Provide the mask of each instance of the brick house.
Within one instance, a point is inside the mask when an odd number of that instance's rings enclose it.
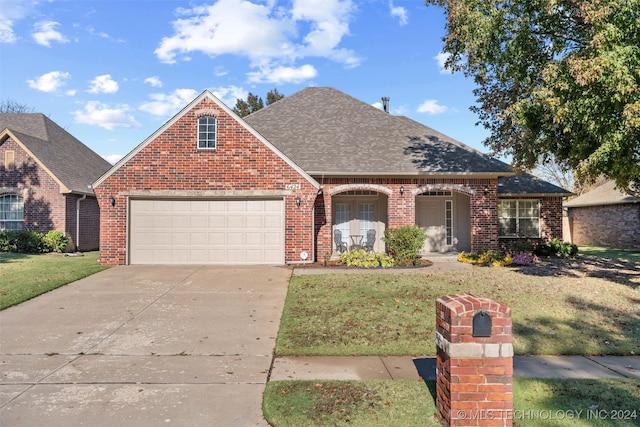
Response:
[[[111,167],[109,163],[43,114],[37,113],[0,113],[0,219],[0,230],[26,230],[44,232],[60,230],[70,237],[71,247],[77,250],[95,250],[99,248],[99,206],[90,185]]]
[[[385,252],[384,229],[416,224],[428,231],[424,252],[475,251],[499,247],[500,242],[525,237],[547,239],[561,236],[561,199],[571,193],[527,175],[516,176],[506,165],[406,117],[392,116],[333,88],[306,88],[242,119],[206,90],[93,184],[101,209],[101,260],[102,264],[215,263],[291,264],[318,261],[354,246],[368,246],[376,252]]]
[[[578,245],[609,247],[623,249],[640,249],[640,200],[635,198],[616,189],[614,181],[609,181],[604,184],[563,204],[567,215],[564,219],[564,239]]]

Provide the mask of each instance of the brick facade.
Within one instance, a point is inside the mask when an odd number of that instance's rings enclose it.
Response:
[[[115,265],[127,263],[127,214],[128,200],[133,197],[160,197],[170,195],[181,197],[242,197],[247,198],[270,194],[285,198],[285,261],[290,262],[299,261],[301,251],[313,254],[313,206],[318,190],[310,181],[209,98],[204,96],[199,102],[179,117],[168,127],[149,141],[133,156],[110,175],[95,188],[101,212],[100,247],[102,264]],[[197,149],[197,121],[200,116],[212,114],[217,117],[216,139],[217,145],[216,149]],[[285,190],[288,184],[300,185],[300,190]],[[299,196],[301,200],[299,209],[294,201]],[[109,198],[114,197],[115,205],[111,206]]]
[[[12,138],[8,138],[0,147],[0,194],[15,194],[23,197],[24,207],[24,216],[23,229],[31,231],[38,231],[44,233],[53,230],[62,231],[76,243],[76,199],[79,195],[61,193],[59,183],[33,158]],[[98,248],[99,224],[99,216],[97,202],[94,196],[88,196],[86,201],[81,202],[81,241],[86,237],[86,247],[80,246],[82,250],[94,250]],[[15,159],[15,170],[8,170],[4,163],[5,151],[13,151]]]
[[[457,294],[439,298],[436,303],[436,340],[437,344],[436,365],[436,405],[446,424],[450,426],[512,426],[513,396],[512,382],[513,370],[513,348],[511,342],[512,326],[511,311],[508,307],[483,297],[466,294]],[[474,336],[473,325],[474,317],[477,313],[491,317],[490,336]]]
[[[610,247],[624,249],[640,249],[640,203],[627,203],[627,204],[575,207],[568,208],[568,213],[564,220],[564,239],[577,245]]]

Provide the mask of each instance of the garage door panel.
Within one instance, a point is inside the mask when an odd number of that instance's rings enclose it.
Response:
[[[280,264],[284,263],[283,200],[166,200],[132,200],[130,216],[130,263],[135,264],[185,263],[210,264]]]

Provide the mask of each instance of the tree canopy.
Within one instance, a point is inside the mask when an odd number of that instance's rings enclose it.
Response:
[[[619,188],[640,197],[640,0],[426,0],[426,4],[444,6],[447,20],[443,51],[449,55],[445,66],[453,72],[460,71],[475,80],[477,104],[470,108],[479,115],[479,123],[491,132],[484,144],[494,153],[510,156],[515,167],[527,170],[554,160],[576,171],[581,181],[590,182],[602,175],[614,180]]]
[[[262,98],[256,95],[249,93],[246,101],[241,99],[237,99],[236,105],[233,109],[234,113],[235,113],[241,117],[244,117],[250,114],[263,108],[265,105]],[[275,88],[267,93],[267,100],[266,104],[267,106],[275,102],[280,99],[284,98],[284,95],[279,93]]]

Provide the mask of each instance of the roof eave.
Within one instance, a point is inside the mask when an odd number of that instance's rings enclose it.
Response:
[[[307,173],[312,176],[322,176],[326,177],[330,176],[337,177],[422,177],[426,176],[433,177],[442,177],[451,178],[458,177],[473,178],[490,179],[516,175],[514,172],[392,172],[382,173],[360,172],[347,172],[325,171],[308,171]]]
[[[504,193],[498,192],[498,197],[520,197],[524,196],[529,197],[569,197],[573,195],[573,193],[530,193],[523,192],[521,193]]]

